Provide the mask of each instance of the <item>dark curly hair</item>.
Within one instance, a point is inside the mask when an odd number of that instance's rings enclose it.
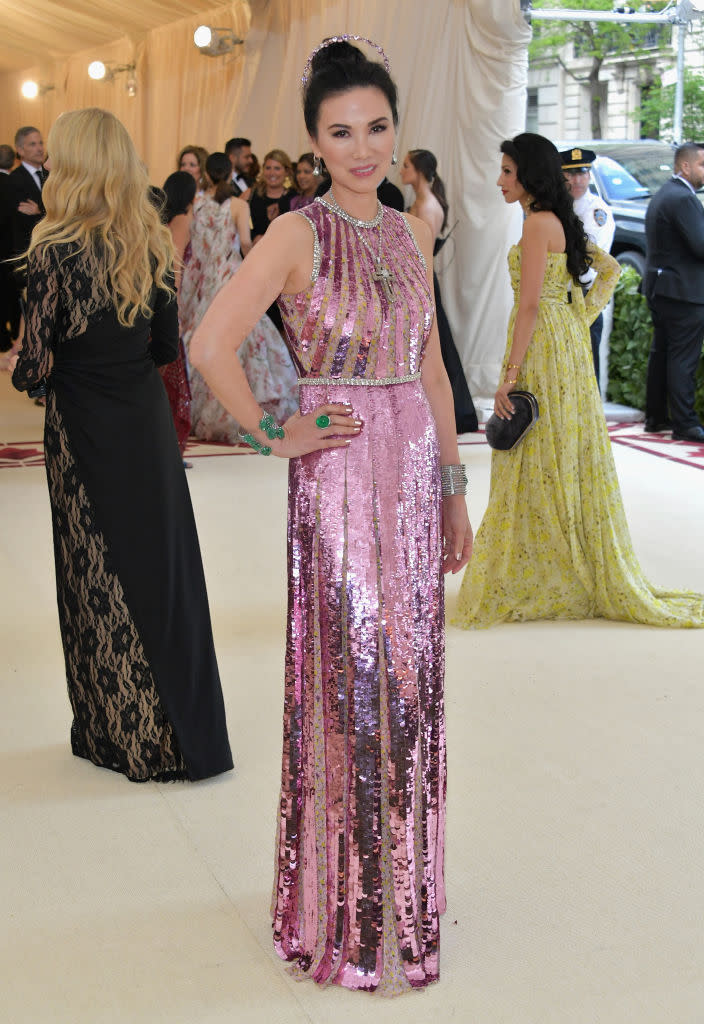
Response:
[[[382,64],[368,59],[359,48],[347,42],[336,42],[324,47],[312,59],[309,79],[304,90],[303,105],[306,128],[312,138],[316,137],[320,107],[323,101],[331,96],[341,94],[358,87],[375,87],[385,95],[391,108],[394,125],[398,127],[398,96],[395,84]]]
[[[518,180],[531,198],[530,208],[533,212],[551,211],[559,218],[564,230],[566,242],[567,269],[577,283],[593,261],[587,253],[587,239],[581,222],[575,213],[573,201],[565,182],[559,154],[553,143],[543,136],[532,133],[522,133],[509,140],[501,142],[500,151],[516,163]]]

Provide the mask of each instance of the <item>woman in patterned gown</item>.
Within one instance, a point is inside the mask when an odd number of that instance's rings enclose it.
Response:
[[[502,144],[503,154],[498,182],[507,203],[520,202],[526,214],[521,242],[510,250],[509,265],[515,300],[510,319],[501,382],[495,398],[495,410],[500,417],[511,416],[510,389],[527,389],[537,396],[540,412],[538,423],[513,451],[493,451],[489,503],[477,535],[473,559],[463,579],[455,624],[468,628],[518,620],[601,617],[659,626],[704,627],[704,595],[659,590],[645,578],[634,553],[625,516],[601,400],[593,371],[589,326],[609,300],[621,269],[613,258],[588,244],[566,189],[557,149],[548,140],[528,132]],[[589,259],[599,276],[583,299],[579,278]]]
[[[170,409],[157,368],[177,355],[178,333],[170,235],[148,197],[147,176],[125,129],[111,113],[91,108],[61,115],[50,131],[52,173],[44,188],[46,216],[34,231],[28,254],[27,334],[13,376],[14,386],[33,395],[46,391],[45,457],[52,516],[58,608],[73,721],[71,735],[73,753],[136,781],[205,778],[231,769],[232,763],[196,528]]]
[[[240,251],[246,256],[252,246],[249,226],[250,212],[247,202],[233,196],[231,182],[232,166],[225,153],[213,153],[207,158],[206,168],[211,185],[197,203],[191,227],[189,258],[184,267],[179,298],[179,315],[184,345],[188,354],[192,336],[217,293],[242,266]],[[261,406],[277,418],[287,419],[297,407],[295,370],[285,345],[270,319],[265,314],[252,327],[238,354],[251,388]],[[192,434],[202,440],[238,442],[239,424],[222,405],[197,369],[192,369],[190,377]]]
[[[463,494],[450,386],[442,363],[432,301],[432,241],[424,223],[381,206],[375,191],[391,165],[397,121],[397,91],[386,69],[346,41],[332,40],[313,53],[306,76],[304,111],[315,159],[323,159],[332,179],[331,192],[300,211],[277,217],[232,282],[218,295],[191,344],[192,359],[259,448],[289,459],[289,592],[282,771],[273,904],[274,947],[297,975],[318,981],[393,994],[437,980],[439,969],[439,915],[444,911],[445,737],[443,703],[444,647],[442,571],[458,571],[469,559],[472,537]],[[247,329],[277,295],[301,385],[301,410],[280,429],[268,422],[250,392],[233,354]]]

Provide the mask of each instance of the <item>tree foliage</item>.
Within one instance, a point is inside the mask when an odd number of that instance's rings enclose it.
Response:
[[[635,120],[641,122],[646,134],[661,138],[667,141],[698,141],[704,139],[704,74],[685,69],[683,88],[683,112],[682,139],[674,140],[674,106],[675,84],[664,87],[660,84],[651,86],[638,109],[632,115]]]
[[[532,64],[547,59],[557,60],[567,73],[588,87],[590,96],[591,132],[594,138],[602,138],[599,80],[601,68],[607,57],[617,54],[637,55],[643,49],[656,26],[637,24],[581,21],[577,22],[549,21],[535,20],[533,24],[533,37],[529,49],[529,59]],[[578,5],[572,0],[534,0],[533,9],[575,9],[614,12],[614,0],[580,0]],[[583,75],[576,73],[566,66],[562,54],[568,44],[572,45],[575,58],[585,58],[589,63],[587,73]],[[647,5],[649,10],[660,11],[665,7],[665,0],[656,0]]]

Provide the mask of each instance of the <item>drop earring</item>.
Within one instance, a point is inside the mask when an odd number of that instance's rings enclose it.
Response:
[[[319,156],[315,156],[314,159],[313,175],[317,177],[321,176],[322,171],[321,168],[321,159]]]
[[[398,163],[398,159],[395,145],[394,147],[391,162],[392,165],[397,165]]]

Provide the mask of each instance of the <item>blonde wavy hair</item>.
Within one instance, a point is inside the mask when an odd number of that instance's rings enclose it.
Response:
[[[34,228],[27,257],[36,250],[43,252],[47,247],[73,243],[71,253],[86,252],[99,293],[114,305],[120,325],[132,327],[138,316],[151,317],[150,297],[154,285],[173,294],[170,276],[173,270],[174,252],[171,236],[149,198],[147,173],[124,126],[113,114],[98,108],[86,108],[62,114],[51,129],[47,138],[52,170],[41,192],[47,215]]]
[[[254,187],[254,191],[261,196],[265,196],[267,186],[263,174],[263,168],[268,160],[273,160],[281,164],[286,169],[286,175],[283,185],[285,192],[293,187],[294,175],[292,163],[290,158],[286,152],[280,149],[275,149],[268,152],[262,161],[261,170]]]

